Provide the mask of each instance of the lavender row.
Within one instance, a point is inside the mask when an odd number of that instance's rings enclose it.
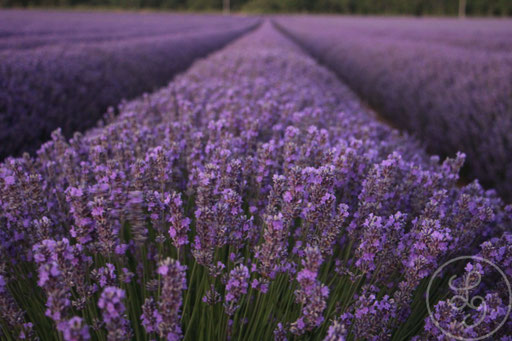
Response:
[[[512,57],[511,51],[476,48],[464,48],[450,44],[440,44],[421,37],[422,29],[428,35],[434,32],[441,34],[442,30],[415,28],[412,33],[402,32],[398,29],[388,35],[373,35],[355,30],[344,30],[344,19],[333,19],[326,21],[320,18],[301,18],[279,18],[279,25],[319,59],[328,65],[364,98],[399,128],[407,129],[427,144],[430,151],[445,155],[461,150],[468,156],[468,171],[471,178],[478,178],[487,186],[495,187],[505,198],[510,199],[512,194],[512,135]],[[497,25],[495,32],[512,32],[512,24],[504,19],[501,26]],[[437,25],[436,20],[421,20],[422,25]],[[458,23],[451,22],[455,31],[461,36],[463,25],[457,31]],[[485,35],[479,38],[484,43],[487,39]],[[403,39],[403,35],[418,39]],[[508,45],[509,37],[502,41]],[[411,27],[404,24],[404,30]]]
[[[50,45],[63,44],[69,45],[75,43],[82,44],[86,42],[94,43],[104,41],[139,38],[153,36],[186,33],[194,33],[211,29],[236,29],[246,18],[231,16],[179,14],[144,13],[126,13],[96,12],[92,14],[87,12],[72,11],[2,10],[0,14],[0,50],[9,49],[28,49]]]
[[[193,60],[215,50],[254,27],[256,20],[249,19],[229,28],[213,28],[206,26],[196,32],[119,40],[115,42],[63,44],[28,50],[7,50],[0,53],[0,157],[34,150],[49,137],[52,130],[60,126],[65,136],[69,136],[72,132],[92,127],[109,106],[118,104],[122,99],[135,97],[145,91],[150,91],[167,83],[175,74],[191,64]]]
[[[502,19],[490,18],[473,18],[465,20],[438,17],[424,18],[397,17],[391,18],[387,17],[315,16],[281,16],[280,18],[289,25],[297,26],[310,24],[314,21],[316,31],[332,31],[334,26],[337,32],[345,37],[356,36],[365,36],[369,38],[402,40],[406,42],[422,42],[431,44],[434,51],[440,45],[463,48],[471,51],[478,50],[491,53],[512,52],[512,21],[506,18]]]
[[[8,158],[0,167],[0,324],[3,338],[86,340],[166,339],[171,340],[323,340],[403,340],[413,337],[432,340],[440,335],[427,317],[423,302],[427,278],[445,261],[461,254],[486,254],[512,275],[509,235],[502,235],[512,221],[512,207],[505,206],[494,191],[484,191],[476,181],[463,187],[457,185],[464,154],[440,162],[439,157],[428,157],[416,141],[379,122],[348,88],[267,23],[257,30],[195,65],[163,89],[120,106],[120,116],[106,115],[103,125],[67,140],[56,130],[34,157]],[[497,312],[487,316],[482,331],[493,328],[507,306],[498,281],[490,284],[488,304]],[[510,321],[494,337],[505,341],[512,331]],[[443,301],[435,302],[444,323],[450,323]],[[441,288],[436,289],[437,301],[448,293]],[[489,270],[474,264],[484,274]]]

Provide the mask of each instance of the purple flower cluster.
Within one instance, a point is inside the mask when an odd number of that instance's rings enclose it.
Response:
[[[259,29],[195,65],[163,89],[121,105],[118,117],[107,114],[103,125],[67,140],[56,130],[34,157],[8,158],[0,166],[0,326],[7,335],[72,340],[100,339],[235,340],[301,339],[322,340],[364,339],[371,340],[407,339],[414,335],[434,340],[438,335],[427,318],[423,301],[427,280],[447,259],[473,253],[498,264],[510,277],[512,270],[509,227],[512,222],[512,212],[493,190],[485,191],[477,181],[461,186],[458,173],[464,161],[463,153],[441,161],[439,157],[427,155],[415,140],[378,121],[349,89],[267,23]],[[505,302],[503,282],[486,283],[485,299],[492,313],[481,329],[488,328],[502,315]],[[451,317],[442,303],[447,291],[436,292],[436,311],[448,325]],[[486,275],[493,271],[477,263],[471,265]],[[506,324],[499,335],[511,334],[511,326]],[[34,298],[27,302],[27,291]]]
[[[188,244],[188,237],[189,227],[191,219],[185,216],[183,210],[183,204],[180,194],[174,193],[168,198],[166,198],[166,202],[169,206],[170,216],[169,220],[170,224],[169,233],[175,247],[179,249],[184,245]]]
[[[162,260],[159,264],[157,272],[161,277],[162,285],[159,304],[159,309],[162,321],[158,325],[158,329],[161,337],[171,341],[181,339],[182,333],[180,323],[180,311],[182,303],[182,291],[187,289],[185,274],[186,266],[181,266],[179,262],[169,258]]]
[[[76,341],[89,340],[90,338],[89,327],[85,323],[83,319],[77,316],[75,316],[69,320],[59,323],[58,328],[61,333],[62,333],[64,340],[69,341]]]
[[[38,280],[37,284],[43,289],[47,297],[46,310],[45,314],[58,324],[65,322],[71,313],[72,306],[78,310],[82,310],[88,298],[96,291],[96,287],[85,282],[88,269],[91,264],[91,258],[83,254],[81,244],[70,245],[69,239],[64,238],[59,241],[49,240],[45,240],[33,246],[33,258],[35,263],[38,264]],[[72,291],[76,291],[79,294],[77,298],[72,300]]]
[[[243,265],[239,265],[234,269],[230,272],[228,281],[225,289],[226,291],[225,302],[224,306],[228,315],[233,315],[236,310],[237,310],[238,306],[237,304],[243,295],[247,294],[249,276],[249,271],[247,267]]]
[[[307,331],[311,331],[316,327],[320,326],[324,320],[323,313],[326,306],[326,299],[329,293],[328,287],[321,283],[317,278],[320,267],[323,261],[320,250],[316,247],[307,246],[304,250],[302,265],[303,267],[297,274],[297,281],[300,287],[295,293],[297,303],[301,304],[302,308],[301,315],[298,320],[292,323],[290,329],[292,333],[300,335]]]
[[[141,317],[142,323],[147,333],[156,333],[162,338],[170,341],[179,340],[183,337],[180,322],[180,314],[182,303],[182,291],[187,289],[185,274],[186,267],[179,264],[179,262],[169,258],[167,258],[159,262],[157,272],[159,276],[158,285],[161,288],[159,294],[158,303],[151,297],[147,298],[142,306],[142,313]]]
[[[107,331],[107,336],[108,340],[116,341],[117,340],[128,340],[131,336],[131,329],[126,314],[126,309],[123,302],[126,296],[125,291],[117,287],[109,286],[104,289],[98,301],[98,306],[102,312],[103,322]]]
[[[364,98],[396,126],[417,135],[434,152],[445,155],[450,155],[460,150],[467,154],[469,177],[480,179],[484,185],[494,187],[507,199],[512,199],[512,139],[511,132],[512,88],[512,25],[510,19],[498,20],[473,19],[465,21],[435,18],[423,19],[365,18],[296,16],[277,18],[278,25],[301,45],[332,69]]]

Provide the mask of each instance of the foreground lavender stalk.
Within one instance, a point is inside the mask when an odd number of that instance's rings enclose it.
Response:
[[[303,269],[298,272],[297,277],[300,287],[295,293],[297,302],[301,304],[303,308],[300,316],[298,320],[292,323],[291,328],[292,333],[300,335],[306,331],[310,331],[321,325],[324,320],[323,313],[326,306],[326,298],[328,295],[328,287],[322,284],[317,278],[319,269],[323,261],[320,250],[317,248],[308,246],[304,251],[304,260],[302,261]]]
[[[182,303],[182,291],[187,289],[185,274],[186,266],[181,266],[179,262],[169,258],[167,258],[160,262],[157,272],[161,277],[162,285],[159,306],[159,310],[162,320],[157,326],[160,336],[170,341],[182,339],[182,332],[180,324],[180,311]]]
[[[128,340],[131,336],[131,328],[126,316],[126,309],[123,301],[125,300],[126,296],[125,292],[119,288],[110,286],[104,289],[98,302],[98,306],[101,310],[103,315],[103,322],[107,331],[107,339],[113,341]]]
[[[247,292],[249,276],[249,271],[247,267],[242,265],[240,265],[234,269],[230,272],[228,282],[226,285],[226,291],[227,293],[225,299],[225,310],[228,315],[233,315],[238,308],[238,302]]]

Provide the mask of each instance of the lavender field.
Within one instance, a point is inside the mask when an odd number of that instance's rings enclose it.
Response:
[[[136,14],[70,12],[22,11],[0,11],[0,158],[13,154],[19,155],[25,151],[34,152],[40,144],[50,138],[50,133],[60,126],[65,136],[70,137],[74,131],[86,129],[94,125],[109,106],[116,106],[123,99],[130,99],[146,91],[151,91],[168,83],[171,77],[191,64],[193,60],[215,50],[254,27],[258,19],[201,15]]]
[[[0,63],[11,84],[24,85],[26,100],[1,89],[11,111],[1,111],[4,136],[34,133],[27,123],[13,124],[18,119],[43,121],[56,128],[41,146],[31,140],[37,153],[7,156],[0,164],[0,340],[329,340],[511,340],[512,206],[497,193],[503,188],[487,189],[460,176],[467,154],[454,150],[447,159],[428,153],[419,124],[411,134],[397,130],[374,111],[333,71],[321,65],[301,47],[336,59],[320,38],[315,46],[306,18],[245,18],[152,13],[140,30],[129,29],[133,14],[97,14],[92,22],[79,12],[60,25],[18,17],[3,26],[1,55],[12,64]],[[109,96],[111,108],[94,127],[90,109],[80,102],[71,110],[50,97],[32,97],[31,79],[39,79],[41,90],[55,85],[61,92],[78,86],[80,77],[91,77],[89,101],[95,101],[99,92],[112,91],[123,96]],[[481,40],[456,32],[437,45],[470,49],[508,52],[507,37]],[[401,31],[392,23],[387,32],[413,44],[434,32]],[[114,89],[118,81],[139,83],[139,76],[152,85],[168,84],[153,91]],[[62,61],[59,67],[74,70],[76,78],[52,78],[55,72],[37,75],[33,72]],[[66,137],[68,127],[58,119],[84,121],[83,131]],[[381,24],[377,21],[353,31],[372,36]],[[49,108],[29,115],[14,106]],[[453,134],[462,134],[463,123],[455,127],[439,125]],[[33,64],[16,64],[22,56],[39,60]],[[185,65],[218,48],[185,71]],[[78,60],[68,65],[67,52],[72,51]],[[44,64],[57,51],[65,56]],[[470,256],[457,265],[451,262],[461,256]],[[403,116],[413,122],[417,111]],[[362,66],[352,76],[364,76]],[[96,83],[112,76],[112,83]],[[120,97],[136,97],[118,104]],[[337,44],[340,40],[333,35],[328,40]]]
[[[464,21],[453,19],[412,19],[402,18],[392,19],[336,17],[297,17],[277,18],[278,26],[320,60],[328,65],[369,103],[396,126],[408,130],[427,144],[429,151],[443,155],[450,155],[460,150],[467,154],[468,177],[480,179],[486,186],[495,188],[510,201],[512,194],[512,19],[472,19]]]

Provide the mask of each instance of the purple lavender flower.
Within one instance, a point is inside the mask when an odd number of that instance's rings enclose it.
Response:
[[[357,338],[377,340],[385,340],[391,338],[391,331],[394,327],[394,323],[396,316],[397,306],[393,298],[385,294],[381,299],[377,299],[375,287],[365,288],[354,304],[354,317],[352,321],[352,331]]]
[[[159,325],[162,323],[162,317],[157,308],[157,304],[154,302],[153,298],[147,298],[142,306],[142,313],[141,317],[142,325],[145,329],[147,333],[158,332]]]
[[[184,215],[183,208],[183,203],[180,194],[173,192],[170,197],[166,199],[166,202],[169,207],[170,215],[169,221],[170,223],[169,234],[176,248],[179,249],[184,245],[188,244],[188,237],[189,227],[191,220]]]
[[[77,316],[76,316],[66,321],[60,322],[58,325],[58,329],[62,334],[65,341],[77,341],[88,340],[90,339],[90,335],[88,326],[84,323],[83,319]]]
[[[336,320],[334,321],[333,321],[329,328],[326,336],[323,341],[345,341],[347,336],[347,329],[345,325],[340,321]]]
[[[283,216],[280,212],[278,215],[266,217],[266,227],[263,234],[264,242],[256,248],[255,256],[259,261],[259,265],[258,269],[259,273],[266,278],[274,279],[276,272],[280,270],[279,261],[281,261],[287,257],[287,240],[289,232],[287,231],[286,221],[283,221]]]
[[[228,281],[226,285],[226,290],[225,301],[224,305],[226,314],[233,315],[239,307],[239,301],[243,295],[247,294],[248,285],[249,277],[250,277],[248,268],[244,265],[240,264],[232,270],[230,272]]]
[[[95,230],[97,234],[97,243],[100,250],[104,257],[108,257],[113,254],[114,254],[115,250],[119,243],[118,236],[118,223],[112,219],[108,219],[111,213],[104,200],[101,196],[97,196],[90,204],[91,208],[91,213],[92,219],[95,225]]]
[[[292,323],[290,328],[291,332],[297,335],[301,335],[321,325],[324,321],[323,312],[326,307],[326,302],[329,292],[328,287],[322,284],[317,278],[319,269],[323,261],[322,254],[318,247],[313,247],[307,246],[304,250],[304,258],[302,262],[303,267],[297,274],[297,280],[301,288],[295,291],[296,300],[302,307],[301,315],[298,320]]]
[[[186,273],[186,266],[182,266],[179,262],[171,258],[167,258],[159,262],[157,272],[161,277],[162,285],[160,299],[158,303],[158,310],[161,317],[161,321],[157,326],[160,337],[170,340],[178,340],[182,338],[182,332],[180,322],[180,316],[182,301],[182,291],[187,289],[185,271]]]
[[[86,204],[87,202],[87,193],[81,188],[69,187],[66,191],[66,198],[70,205],[70,212],[72,213],[75,223],[71,231],[71,235],[76,238],[79,243],[85,244],[91,241],[94,228],[90,215],[90,211]]]
[[[103,322],[107,331],[107,336],[108,340],[124,340],[129,339],[132,335],[131,327],[127,318],[123,301],[125,298],[125,291],[116,287],[109,286],[104,289],[98,301],[98,307],[102,310]]]
[[[115,268],[113,264],[109,263],[107,263],[105,267],[102,267],[98,269],[93,270],[91,273],[92,278],[96,281],[97,281],[100,287],[102,288],[108,286],[112,286],[116,284],[116,281],[117,277],[115,273]]]

